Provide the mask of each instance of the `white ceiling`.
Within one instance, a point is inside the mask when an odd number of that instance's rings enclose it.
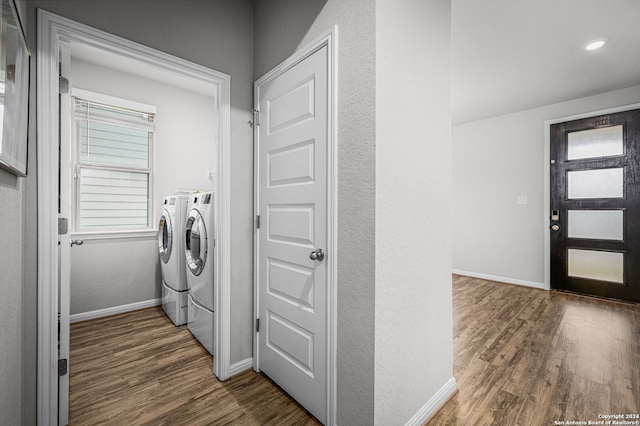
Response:
[[[452,0],[452,118],[454,124],[462,123],[565,101],[640,84],[640,0]],[[600,50],[588,52],[581,49],[587,41],[602,37],[610,37],[611,41]]]

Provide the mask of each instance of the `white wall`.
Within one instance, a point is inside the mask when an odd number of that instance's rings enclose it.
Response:
[[[544,211],[544,143],[545,121],[640,102],[640,86],[630,88],[483,120],[453,126],[453,269],[458,272],[491,277],[498,280],[542,287],[544,282],[544,240],[549,212]],[[519,206],[516,202],[517,196],[527,196],[528,204]]]
[[[450,36],[450,2],[411,0],[376,0],[376,267],[375,290],[375,423],[380,425],[405,424],[453,377],[450,211],[451,199]]]

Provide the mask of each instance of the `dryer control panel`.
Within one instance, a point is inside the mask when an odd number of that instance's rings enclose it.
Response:
[[[207,204],[211,204],[212,194],[213,193],[202,193],[194,195],[193,200],[193,205],[198,204],[202,205]]]

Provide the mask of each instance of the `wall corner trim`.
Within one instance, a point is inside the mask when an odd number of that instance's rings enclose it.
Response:
[[[420,409],[404,426],[419,426],[423,424],[431,417],[454,395],[457,390],[457,386],[455,378],[451,377]]]

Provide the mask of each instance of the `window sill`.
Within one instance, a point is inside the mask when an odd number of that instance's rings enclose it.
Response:
[[[137,230],[115,231],[102,231],[98,232],[94,231],[81,231],[71,232],[70,236],[74,238],[80,238],[84,240],[98,240],[119,239],[142,238],[156,238],[158,234],[158,229],[147,229],[145,230]]]

